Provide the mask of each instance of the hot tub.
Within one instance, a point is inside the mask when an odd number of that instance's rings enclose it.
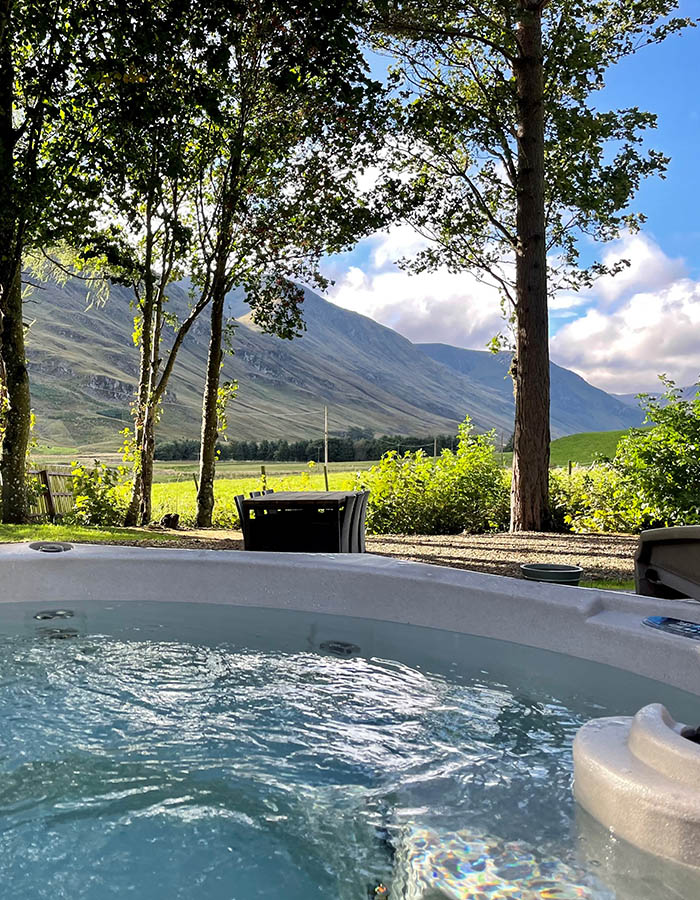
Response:
[[[285,555],[81,546],[50,555],[15,544],[0,548],[0,762],[1,880],[7,897],[101,899],[125,895],[140,900],[388,896],[392,898],[585,897],[597,900],[700,896],[693,874],[628,848],[576,811],[571,796],[571,745],[576,728],[591,717],[632,714],[650,702],[662,702],[680,721],[700,721],[698,643],[642,627],[644,617],[660,613],[659,601],[625,594],[547,585],[374,557]],[[664,601],[663,614],[700,622],[700,611],[684,601]]]

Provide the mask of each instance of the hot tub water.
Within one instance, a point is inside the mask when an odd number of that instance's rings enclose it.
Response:
[[[0,882],[3,896],[17,900],[95,900],[127,896],[136,900],[222,900],[392,897],[510,897],[525,900],[614,897],[577,836],[571,794],[571,741],[578,726],[592,716],[627,711],[628,699],[602,704],[585,690],[551,678],[544,686],[531,681],[542,653],[478,638],[460,637],[460,665],[441,672],[385,658],[227,644],[217,646],[76,633],[59,641],[50,632],[0,637]],[[504,675],[500,663],[517,652],[533,658],[530,673],[518,659]],[[338,620],[338,633],[361,627]],[[401,627],[392,626],[393,639],[401,638]],[[679,703],[688,697],[671,691]]]

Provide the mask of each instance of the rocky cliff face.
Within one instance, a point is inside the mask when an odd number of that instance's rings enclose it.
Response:
[[[85,391],[93,396],[117,402],[128,403],[133,399],[134,394],[135,384],[126,382],[106,376],[92,374],[81,380],[81,383]]]

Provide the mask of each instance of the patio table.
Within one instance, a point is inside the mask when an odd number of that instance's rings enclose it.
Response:
[[[276,492],[242,499],[243,528],[246,550],[286,552],[351,552],[351,536],[346,514],[350,515],[360,492],[338,491],[322,492],[302,491],[298,492]]]

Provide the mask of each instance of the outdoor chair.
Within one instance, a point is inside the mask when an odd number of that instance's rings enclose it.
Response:
[[[306,495],[313,499],[310,506],[295,507],[293,499],[290,508],[285,508],[283,492],[281,496],[282,504],[281,508],[266,508],[264,504],[251,504],[253,520],[244,515],[245,495],[237,495],[234,499],[239,516],[246,549],[284,550],[294,552],[341,552],[360,553],[365,552],[364,528],[369,491],[359,493],[349,493],[340,498],[331,492],[331,499],[326,505],[323,493]],[[250,500],[256,500],[275,491],[270,490],[250,492]]]
[[[341,535],[340,544],[341,548],[347,548],[346,552],[353,552],[353,527],[355,523],[355,517],[354,512],[360,498],[357,496],[352,495],[347,497],[344,510],[341,528]]]
[[[244,494],[234,496],[234,500],[239,518],[241,530],[243,534],[244,544],[244,548],[248,538],[248,523],[243,514],[243,506]]]
[[[365,490],[356,496],[351,515],[350,529],[349,552],[354,553],[362,553],[366,552],[365,538],[365,525],[368,500],[370,492]]]

